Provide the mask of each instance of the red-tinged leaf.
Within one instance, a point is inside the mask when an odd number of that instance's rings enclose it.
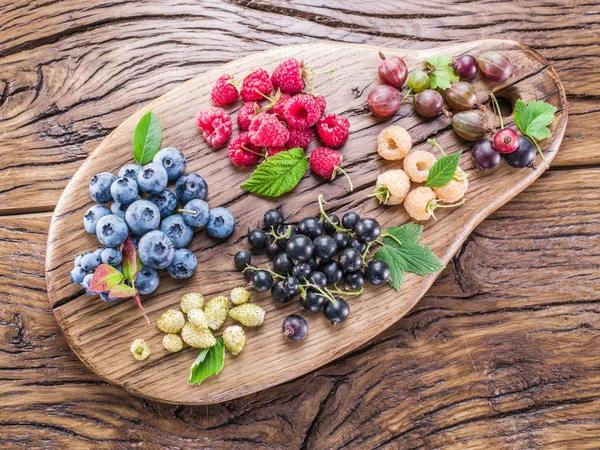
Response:
[[[118,284],[111,289],[109,295],[110,298],[128,298],[133,297],[138,293],[135,289],[125,284]]]
[[[111,266],[106,264],[100,264],[97,268],[90,282],[89,290],[95,292],[102,292],[109,291],[123,280],[123,274],[119,271]]]
[[[141,311],[144,317],[146,318],[148,325],[150,325],[150,322],[141,303],[141,299],[139,293],[135,292],[137,293],[133,296],[134,300]]]
[[[134,282],[136,278],[138,272],[140,268],[137,263],[138,259],[136,250],[130,238],[129,237],[122,243],[121,247],[122,257],[123,255],[122,264],[123,274],[129,281]]]

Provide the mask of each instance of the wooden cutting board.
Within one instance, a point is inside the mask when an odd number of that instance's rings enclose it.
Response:
[[[351,210],[377,219],[384,228],[409,221],[402,207],[385,207],[367,196],[372,190],[377,176],[383,170],[401,167],[399,163],[383,161],[376,153],[376,135],[392,123],[407,128],[417,149],[430,149],[427,139],[434,136],[449,154],[462,150],[461,167],[468,172],[470,181],[466,204],[458,209],[438,211],[438,221],[430,220],[425,225],[422,241],[447,263],[478,223],[533,182],[546,169],[537,156],[537,169],[513,169],[504,163],[495,171],[479,171],[473,168],[468,152],[472,144],[459,139],[444,116],[428,121],[417,117],[407,102],[392,119],[374,118],[363,109],[369,90],[378,84],[377,71],[380,49],[388,56],[402,56],[411,71],[421,68],[423,58],[433,55],[481,54],[488,51],[500,51],[509,57],[514,66],[514,77],[499,85],[486,82],[479,75],[474,81],[481,103],[488,103],[491,89],[509,105],[520,98],[527,102],[538,98],[558,107],[550,138],[541,145],[548,161],[552,161],[561,143],[567,120],[567,106],[564,91],[554,70],[538,53],[514,41],[483,40],[424,50],[385,49],[362,45],[317,43],[281,47],[240,59],[195,77],[141,109],[110,134],[75,173],[56,206],[49,233],[46,264],[48,294],[53,312],[74,352],[95,373],[130,392],[154,400],[178,404],[210,404],[240,397],[287,381],[311,371],[361,346],[401,318],[420,300],[437,276],[407,276],[400,294],[387,286],[368,287],[361,296],[349,298],[352,313],[345,323],[332,327],[321,314],[301,313],[309,320],[310,332],[305,341],[294,343],[283,340],[280,326],[284,317],[298,310],[300,304],[276,305],[268,293],[253,293],[252,299],[268,311],[262,328],[247,330],[247,346],[237,358],[227,354],[223,372],[200,385],[188,386],[187,379],[198,350],[189,348],[172,355],[162,348],[162,334],[155,326],[155,321],[166,308],[176,308],[183,293],[199,291],[209,298],[245,284],[242,274],[233,269],[232,256],[247,245],[245,237],[249,229],[256,227],[267,209],[280,205],[289,223],[318,213],[317,196],[321,192],[329,202],[328,211],[339,215]],[[116,173],[122,165],[132,161],[132,136],[137,121],[149,109],[156,113],[163,128],[163,146],[176,146],[187,156],[187,172],[199,172],[208,182],[210,206],[227,206],[237,217],[236,231],[225,243],[217,242],[203,232],[197,233],[189,247],[197,255],[199,266],[191,280],[176,281],[163,274],[159,289],[142,300],[153,325],[148,325],[130,299],[108,305],[96,297],[85,295],[80,287],[69,282],[69,274],[75,254],[99,247],[96,237],[85,233],[82,222],[85,211],[93,204],[88,195],[89,180],[102,170]],[[214,150],[204,142],[193,122],[197,111],[210,105],[209,91],[216,78],[224,72],[240,76],[259,66],[271,71],[279,61],[292,56],[319,70],[335,69],[334,74],[318,76],[316,90],[328,98],[327,112],[346,115],[351,123],[350,139],[341,149],[345,168],[353,180],[355,189],[351,194],[343,176],[330,183],[309,172],[291,194],[271,200],[248,194],[239,187],[252,171],[231,165],[225,148]],[[143,362],[136,361],[129,352],[130,343],[137,338],[143,338],[151,345],[151,356]],[[228,108],[234,119],[241,103]],[[506,113],[505,122],[512,123],[512,116]]]

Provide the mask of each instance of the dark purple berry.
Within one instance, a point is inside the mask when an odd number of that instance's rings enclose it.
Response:
[[[349,316],[350,310],[348,303],[342,298],[336,297],[335,302],[329,301],[325,304],[324,309],[324,314],[327,319],[334,325],[343,322]]]
[[[284,319],[282,326],[283,334],[285,338],[290,340],[299,341],[303,339],[307,336],[309,328],[307,321],[299,315],[293,314]]]

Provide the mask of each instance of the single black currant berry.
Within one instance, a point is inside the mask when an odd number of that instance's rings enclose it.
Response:
[[[314,271],[309,275],[308,280],[309,282],[322,288],[326,286],[327,282],[327,278],[325,274],[319,271]]]
[[[235,254],[234,259],[234,263],[237,269],[239,270],[243,270],[246,266],[251,264],[251,255],[248,251],[244,250],[240,250]]]
[[[327,284],[334,285],[341,281],[343,277],[343,270],[341,265],[336,261],[330,261],[320,264],[320,271],[325,275],[327,280]]]
[[[363,218],[358,221],[355,227],[355,233],[359,240],[366,243],[373,242],[380,236],[381,230],[379,223],[375,219],[369,218]]]
[[[356,271],[360,269],[362,265],[362,257],[361,253],[357,250],[353,248],[348,248],[343,250],[340,254],[339,261],[344,271],[348,272],[352,272]]]
[[[356,238],[352,238],[349,243],[347,247],[352,248],[358,250],[361,254],[365,251],[366,247],[366,244],[360,240]]]
[[[274,269],[278,274],[286,276],[291,274],[292,270],[294,266],[294,263],[291,257],[286,253],[279,253],[273,260]]]
[[[283,281],[283,285],[289,294],[292,296],[298,293],[300,284],[298,279],[296,277],[292,276],[287,276]]]
[[[334,325],[343,322],[349,316],[350,310],[348,303],[342,298],[336,297],[335,302],[327,301],[324,307],[324,314],[327,319]]]
[[[357,290],[364,286],[365,281],[364,274],[359,270],[352,272],[346,272],[344,275],[344,281],[347,289],[352,290]]]
[[[276,231],[278,236],[284,236],[289,234],[289,236],[284,238],[281,238],[277,240],[278,245],[282,248],[285,249],[288,241],[290,237],[294,236],[296,234],[296,230],[290,225],[283,225],[279,227],[278,227]]]
[[[308,263],[304,262],[302,263],[296,264],[292,270],[292,275],[298,279],[299,280],[303,280],[307,278],[311,274],[312,270]]]
[[[284,223],[284,217],[281,211],[277,209],[270,209],[265,213],[263,218],[264,226],[269,229],[272,227],[276,229]]]
[[[314,239],[313,244],[314,249],[313,252],[313,256],[320,259],[325,261],[331,259],[335,254],[337,250],[337,246],[335,241],[332,237],[328,235],[318,236],[318,237]]]
[[[303,339],[307,336],[309,328],[307,321],[304,318],[297,314],[293,314],[284,319],[282,324],[282,328],[283,334],[285,338],[290,340],[299,341]]]
[[[391,273],[389,267],[385,262],[381,260],[373,259],[367,265],[364,272],[365,277],[369,283],[377,286],[385,283],[389,281]]]
[[[357,223],[360,219],[360,217],[357,213],[353,212],[348,212],[342,217],[342,221],[341,221],[343,228],[351,230],[355,230],[354,229]]]
[[[244,270],[244,276],[247,281],[251,281],[253,276],[256,271],[252,269],[248,269]]]
[[[343,232],[335,232],[332,236],[336,243],[337,251],[340,251],[344,249],[348,246],[350,239],[349,235],[347,233]]]
[[[287,303],[292,300],[292,296],[286,289],[284,285],[283,281],[279,281],[272,286],[271,290],[271,294],[274,300],[280,303]]]
[[[322,309],[326,301],[325,297],[312,288],[308,288],[306,291],[306,297],[301,299],[301,307],[310,312],[316,312]]]
[[[273,283],[273,278],[271,274],[265,270],[257,270],[252,276],[252,285],[256,290],[260,292],[264,292],[268,290],[272,287]]]
[[[309,237],[312,240],[324,233],[323,226],[316,218],[311,217],[307,217],[303,219],[298,223],[298,231],[299,233]]]
[[[338,216],[334,214],[332,214],[328,216],[330,220],[330,221],[323,219],[323,227],[326,232],[333,233],[336,231],[334,227],[330,222],[331,221],[332,222],[339,227],[341,222]]]
[[[283,251],[281,247],[276,243],[274,242],[270,242],[272,243],[269,243],[266,249],[266,254],[271,258],[275,257],[277,255]]]
[[[261,229],[255,229],[250,231],[248,235],[248,241],[250,245],[254,250],[261,251],[265,249],[269,243],[267,234]]]
[[[298,234],[290,238],[286,246],[286,251],[289,256],[296,260],[301,261],[305,261],[311,257],[313,252],[313,244],[311,239],[307,236],[302,234]]]
[[[307,260],[306,261],[310,267],[312,271],[318,270],[319,266],[318,261],[317,263],[316,258],[312,257]]]

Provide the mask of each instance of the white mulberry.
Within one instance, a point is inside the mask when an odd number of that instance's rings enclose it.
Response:
[[[231,291],[230,296],[231,300],[234,305],[240,305],[249,301],[250,295],[250,293],[246,288],[242,287],[236,287]]]
[[[377,179],[374,194],[381,203],[389,205],[396,205],[402,203],[410,189],[410,182],[409,178],[402,169],[396,169],[387,171],[380,174]]]
[[[209,323],[206,314],[202,310],[198,308],[193,308],[188,314],[188,321],[200,329],[209,329]]]
[[[176,352],[180,351],[183,347],[183,342],[180,336],[176,334],[166,334],[163,338],[163,344],[164,348],[170,352]]]
[[[223,342],[226,347],[233,355],[237,355],[244,347],[245,343],[245,334],[243,330],[240,326],[236,325],[232,325],[225,328],[222,335]]]
[[[197,348],[207,348],[211,347],[216,344],[216,340],[212,333],[207,329],[202,330],[197,328],[192,323],[186,323],[181,331],[181,337],[184,342],[192,347]]]
[[[381,157],[387,160],[400,160],[406,156],[412,147],[412,140],[408,132],[403,128],[399,126],[390,126],[381,131],[377,139],[377,151]]]
[[[249,327],[254,327],[258,326],[262,324],[264,320],[265,313],[264,309],[259,306],[254,304],[246,303],[232,308],[229,312],[229,316],[243,325]]]
[[[180,303],[181,310],[186,314],[193,309],[198,308],[202,308],[204,305],[204,297],[201,293],[195,292],[191,292],[193,293],[188,293],[183,296]]]
[[[185,318],[182,312],[177,310],[169,309],[162,314],[157,321],[157,327],[165,333],[173,334],[177,333],[181,330],[185,323]]]
[[[208,325],[210,329],[217,330],[224,323],[227,318],[229,306],[229,299],[224,296],[217,296],[210,300],[206,305],[204,309],[204,312],[208,321]]]
[[[418,150],[410,153],[404,160],[404,171],[413,182],[425,182],[429,174],[429,170],[436,161],[436,157],[431,153],[423,150]]]
[[[142,339],[135,339],[131,345],[130,350],[136,360],[145,360],[150,354],[150,348],[148,344]]]

